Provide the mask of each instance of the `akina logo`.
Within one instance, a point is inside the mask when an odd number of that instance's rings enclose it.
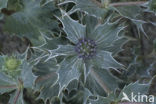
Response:
[[[123,96],[121,100],[123,102],[124,101],[128,102],[132,102],[136,103],[134,102],[139,103],[154,103],[155,102],[155,98],[154,95],[147,95],[139,93],[136,94],[133,92],[132,91],[129,97],[125,92],[121,93],[123,94]]]

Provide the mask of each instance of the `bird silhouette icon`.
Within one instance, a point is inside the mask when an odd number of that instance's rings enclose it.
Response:
[[[123,92],[123,99],[122,97],[121,101],[129,101],[130,102],[131,101],[128,97],[126,93]]]

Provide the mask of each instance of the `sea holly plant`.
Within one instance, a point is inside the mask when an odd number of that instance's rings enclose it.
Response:
[[[9,104],[26,104],[24,100],[23,99],[23,92],[24,88],[33,88],[34,80],[35,82],[36,77],[32,72],[32,65],[30,65],[22,55],[16,54],[17,55],[8,56],[4,55],[0,57],[0,88],[1,88],[0,91],[1,94],[12,92],[10,95],[10,97]]]
[[[95,68],[95,70],[101,68],[101,70],[107,70],[110,68],[112,68],[116,70],[119,68],[124,68],[124,66],[116,61],[112,56],[111,52],[107,50],[107,47],[111,47],[115,45],[115,42],[123,37],[119,35],[120,33],[124,28],[123,26],[118,24],[118,21],[110,24],[109,19],[104,24],[100,24],[96,23],[96,25],[93,25],[88,23],[85,25],[81,24],[77,21],[73,20],[67,13],[63,12],[63,17],[59,18],[63,25],[63,29],[66,33],[67,37],[71,42],[71,44],[63,45],[59,45],[57,49],[52,50],[48,50],[52,53],[51,54],[49,58],[52,58],[60,56],[65,56],[64,60],[60,63],[60,68],[57,72],[59,76],[59,80],[58,81],[60,85],[60,90],[62,90],[62,88],[67,86],[72,80],[76,79],[78,80],[80,76],[84,76],[83,80],[85,84],[86,80],[86,79],[89,73],[93,71],[93,73],[95,73],[93,69]]]

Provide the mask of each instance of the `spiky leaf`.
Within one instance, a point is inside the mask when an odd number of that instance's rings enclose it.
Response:
[[[57,63],[55,59],[52,59],[48,61],[45,61],[43,58],[42,61],[41,59],[37,65],[35,65],[34,70],[35,75],[37,75],[38,76],[35,82],[35,91],[41,91],[40,95],[39,95],[38,99],[43,99],[46,103],[47,99],[51,99],[55,96],[58,96],[59,92],[59,85],[57,84],[58,78],[58,74],[55,72],[58,70]]]
[[[111,99],[106,98],[102,97],[98,97],[98,99],[94,100],[92,100],[88,101],[92,104],[110,104],[111,103]]]
[[[119,96],[118,99],[121,100],[123,96],[123,92],[130,98],[131,98],[131,94],[133,91],[134,95],[137,95],[138,93],[143,94],[147,94],[148,93],[149,85],[150,84],[140,84],[137,82],[133,83],[132,83],[127,86],[124,87],[122,91],[121,91]]]
[[[100,69],[95,67],[96,68],[92,69],[88,77],[87,76],[86,86],[89,90],[90,89],[91,92],[96,95],[102,95],[102,96],[106,94],[106,93],[110,93],[114,91],[118,88],[118,79],[114,77],[113,76],[110,72],[104,69]]]
[[[42,76],[38,77],[36,81],[36,90],[42,91],[41,92],[38,98],[39,99],[43,99],[45,103],[48,99],[52,99],[54,96],[58,96],[59,92],[59,85],[57,83],[58,75],[57,74],[53,72],[54,73],[50,72],[52,73]]]
[[[0,12],[2,8],[6,8],[7,6],[7,4],[8,0],[1,0],[0,3]]]
[[[10,99],[8,103],[11,104],[28,104],[24,101],[23,96],[23,90],[18,90],[14,92],[15,93],[10,94]]]
[[[53,1],[45,5],[41,6],[40,4],[40,0],[39,1],[35,0],[36,1],[28,0],[22,2],[24,6],[23,6],[22,10],[19,11],[15,13],[10,16],[6,16],[6,22],[4,26],[4,30],[9,32],[9,33],[13,34],[13,33],[21,37],[24,37],[22,36],[29,38],[33,44],[34,45],[40,45],[44,43],[44,38],[46,35],[44,34],[51,34],[51,30],[54,29],[56,29],[58,25],[56,21],[54,19],[53,15],[50,15],[52,12],[56,10],[56,8]]]
[[[130,20],[136,25],[138,30],[138,34],[140,35],[140,32],[143,32],[146,37],[148,35],[145,33],[145,29],[143,28],[143,24],[147,23],[146,22],[146,20],[145,22],[141,16],[143,13],[144,12],[142,8],[138,5],[133,5],[135,6],[131,5],[130,6],[126,6],[125,8],[125,6],[117,7],[115,9],[120,15]]]
[[[23,69],[21,73],[21,79],[23,82],[23,86],[26,88],[33,88],[34,83],[36,79],[36,77],[33,73],[32,70],[32,66],[25,62],[23,62],[23,66],[22,64]]]
[[[76,79],[78,80],[80,76],[80,69],[83,69],[83,65],[82,61],[74,57],[69,57],[65,59],[61,64],[61,66],[58,72],[59,76],[59,78],[58,83],[59,83],[61,88],[60,89],[61,91],[63,87],[67,87],[67,86],[72,80]]]
[[[12,79],[5,75],[6,74],[0,73],[0,94],[1,94],[12,91],[13,90],[17,88],[17,87],[16,83],[12,81]]]
[[[84,37],[86,33],[86,29],[85,26],[81,25],[83,24],[77,23],[79,22],[72,19],[67,15],[69,14],[66,14],[66,13],[62,11],[63,15],[65,15],[61,20],[63,24],[64,28],[65,33],[66,31],[67,37],[68,39],[74,43],[77,43],[78,39],[83,38]],[[72,22],[72,26],[71,24]]]
[[[100,5],[96,2],[93,0],[66,0],[62,3],[60,4],[65,4],[71,2],[71,3],[75,3],[76,4],[69,12],[69,14],[71,14],[75,12],[76,11],[80,11],[87,12],[87,14],[100,18],[104,17],[107,13],[108,11],[108,9],[102,8],[101,5]]]
[[[96,56],[93,60],[93,64],[94,66],[106,69],[112,68],[116,70],[116,69],[121,68],[123,68],[123,65],[119,63],[115,60],[114,59],[111,54],[110,52],[102,51],[98,53],[97,54],[97,58]]]

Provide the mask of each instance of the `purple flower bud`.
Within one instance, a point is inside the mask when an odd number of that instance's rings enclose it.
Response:
[[[84,60],[92,58],[95,54],[96,52],[96,44],[94,40],[89,39],[85,38],[81,38],[80,40],[79,38],[79,42],[78,42],[75,47],[75,51],[78,55],[78,57],[83,59]]]

